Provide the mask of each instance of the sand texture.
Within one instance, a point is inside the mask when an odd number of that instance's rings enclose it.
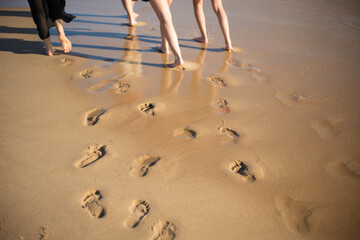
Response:
[[[360,2],[353,0],[308,1],[302,0],[222,0],[228,16],[234,52],[224,51],[224,39],[210,1],[203,1],[209,42],[205,44],[193,41],[199,34],[191,1],[176,0],[171,4],[172,17],[185,63],[180,70],[169,68],[175,55],[161,53],[156,49],[161,42],[159,22],[149,3],[136,0],[134,9],[139,15],[136,26],[130,28],[121,1],[70,0],[66,1],[66,11],[78,17],[64,27],[72,45],[72,52],[64,54],[55,28],[49,30],[56,51],[53,57],[45,57],[43,45],[39,38],[26,0],[2,0],[0,4],[0,131],[1,156],[0,163],[0,240],[63,240],[119,240],[320,240],[360,240],[360,67]]]

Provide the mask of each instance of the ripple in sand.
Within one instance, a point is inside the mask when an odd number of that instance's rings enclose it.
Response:
[[[145,201],[139,200],[135,200],[137,201],[134,201],[130,208],[131,213],[130,214],[125,221],[125,223],[124,223],[126,227],[132,228],[136,227],[139,223],[148,213],[150,209],[150,205]]]
[[[285,105],[290,106],[296,106],[300,104],[303,104],[309,101],[309,97],[307,94],[300,92],[279,92],[275,94],[275,97],[279,100]]]

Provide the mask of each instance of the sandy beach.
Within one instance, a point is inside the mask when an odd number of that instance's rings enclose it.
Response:
[[[51,38],[58,52],[52,57],[46,57],[26,1],[6,0],[0,3],[0,141],[2,153],[0,163],[0,239],[82,240],[87,239],[156,240],[237,240],[244,239],[267,240],[309,239],[314,240],[355,240],[360,238],[360,67],[360,2],[353,0],[310,1],[280,0],[223,0],[229,18],[231,35],[235,52],[223,52],[224,40],[209,0],[204,5],[210,42],[206,45],[192,41],[199,33],[193,13],[192,1],[175,0],[170,8],[185,63],[185,72],[163,67],[173,61],[173,55],[160,54],[155,47],[161,43],[159,23],[149,3],[138,1],[134,10],[140,14],[138,27],[129,27],[121,1],[67,0],[66,11],[78,17],[64,29],[74,48],[69,54],[63,53],[55,29],[51,29]]]

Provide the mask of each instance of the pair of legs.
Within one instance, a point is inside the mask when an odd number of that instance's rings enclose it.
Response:
[[[136,21],[136,20],[138,17],[140,15],[133,11],[133,6],[134,8],[135,1],[131,0],[122,0],[122,5],[123,3],[124,8],[126,11],[128,16],[129,26],[135,26],[137,22]]]
[[[225,50],[230,51],[232,50],[232,46],[230,37],[230,33],[228,19],[225,11],[222,4],[222,0],[211,0],[212,6],[215,13],[218,19],[219,24],[225,40]],[[203,43],[208,43],[208,39],[206,31],[205,14],[204,16],[203,5],[203,0],[193,0],[194,11],[196,20],[200,30],[201,36],[194,39],[195,41]]]
[[[72,45],[70,41],[66,36],[64,30],[63,24],[63,20],[59,19],[57,21],[56,19],[54,23],[58,32],[58,36],[62,46],[64,53],[67,53],[71,51],[72,47]],[[55,49],[52,44],[49,36],[48,38],[44,39],[43,40],[45,47],[45,54],[49,56],[51,56],[54,54],[55,50]]]
[[[72,46],[65,34],[63,24],[63,18],[66,22],[70,22],[75,17],[69,14],[65,13],[64,9],[65,7],[65,0],[28,0],[30,7],[33,19],[37,27],[38,32],[40,39],[44,42],[46,55],[51,56],[55,53],[55,49],[52,44],[50,39],[49,26],[53,26],[52,23],[54,24],[58,32],[58,36],[63,48],[64,52],[67,53],[71,50]]]
[[[174,55],[175,60],[173,64],[169,65],[169,67],[176,67],[181,66],[184,62],[182,58],[180,49],[177,35],[173,24],[170,10],[169,5],[173,0],[150,0],[150,3],[158,18],[160,22],[160,26],[162,38],[162,42],[161,51],[165,53],[169,53],[169,46],[172,51]]]

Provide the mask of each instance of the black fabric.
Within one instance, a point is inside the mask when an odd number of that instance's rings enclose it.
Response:
[[[61,18],[65,22],[70,22],[76,17],[72,15],[67,13],[64,11],[66,3],[65,0],[28,0],[30,7],[33,19],[37,27],[38,32],[39,36],[42,40],[47,38],[50,36],[49,32],[49,28],[54,27],[54,21]]]

